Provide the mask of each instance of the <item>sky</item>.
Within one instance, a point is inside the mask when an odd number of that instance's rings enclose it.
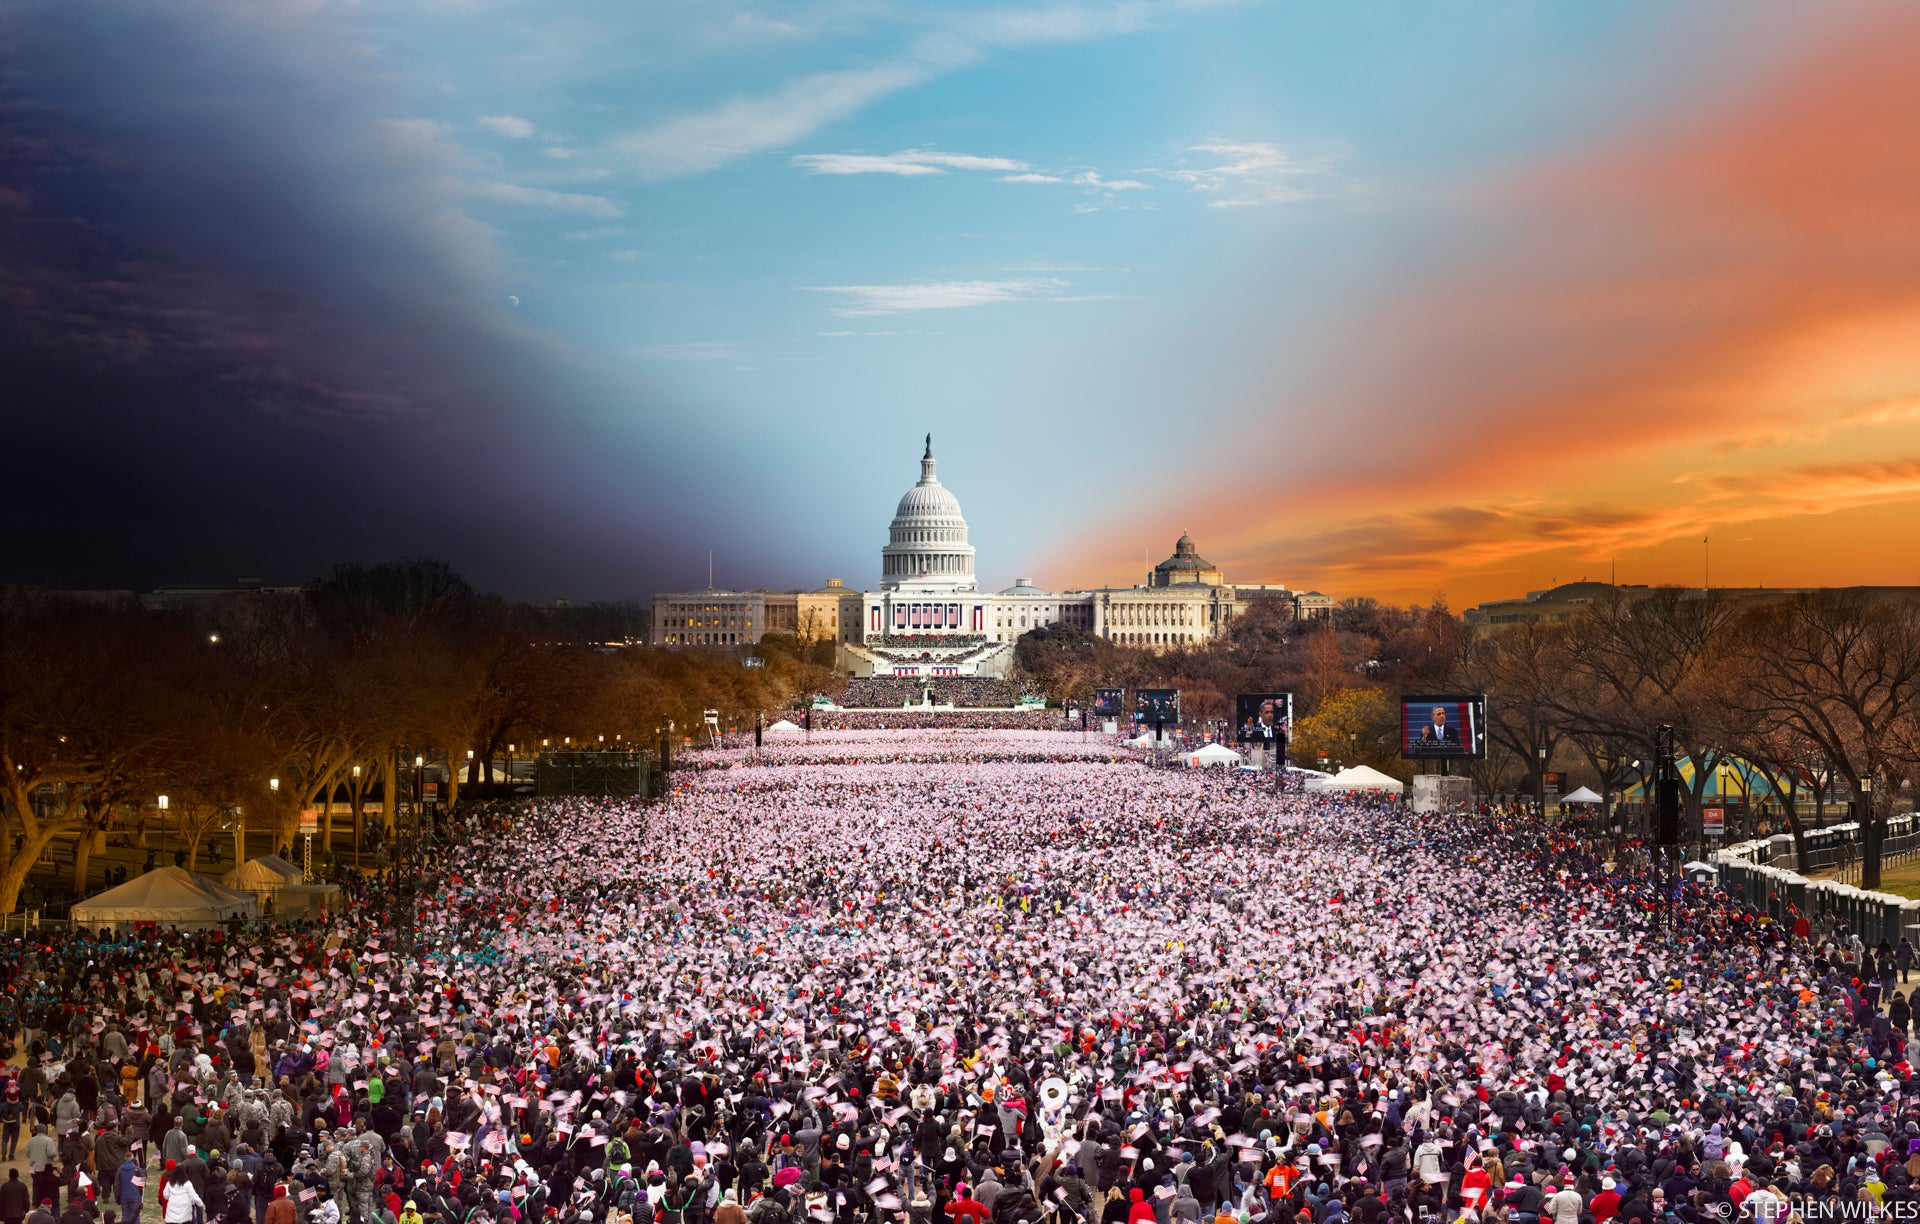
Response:
[[[1882,3],[1407,4],[1205,0],[953,5],[862,0],[414,0],[409,4],[295,0],[0,0],[0,408],[11,487],[2,579],[112,587],[249,576],[301,582],[339,561],[435,555],[513,599],[641,599],[714,581],[731,588],[874,584],[894,503],[914,479],[925,433],[969,518],[983,587],[1131,584],[1187,530],[1230,579],[1460,607],[1580,578],[1729,586],[1920,582],[1920,73],[1920,8]]]

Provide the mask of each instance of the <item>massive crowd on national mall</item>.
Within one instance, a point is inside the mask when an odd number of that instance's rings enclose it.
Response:
[[[1676,895],[1555,825],[1276,792],[1252,774],[1147,768],[1125,750],[1077,735],[985,729],[934,736],[822,731],[777,753],[725,748],[659,800],[551,799],[468,808],[415,880],[367,878],[323,921],[242,929],[15,932],[0,943],[6,1025],[19,1047],[0,1093],[0,1221],[79,1224],[105,1217],[236,1224],[1381,1224],[1638,1224],[1901,1211],[1920,1197],[1920,1110],[1907,1057],[1906,949],[1862,946],[1845,931],[1796,931],[1688,884]]]

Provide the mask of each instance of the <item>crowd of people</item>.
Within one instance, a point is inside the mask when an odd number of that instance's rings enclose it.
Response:
[[[29,1176],[0,1183],[3,1224],[139,1219],[153,1178],[167,1224],[544,1224],[1415,1224],[1440,1217],[1504,1224],[1691,1224],[1920,1200],[1920,1112],[1906,1050],[1910,1012],[1873,1006],[1864,949],[1844,935],[1817,943],[1690,885],[1676,894],[1540,822],[1469,813],[1435,816],[1271,789],[1249,774],[1158,769],[1080,734],[982,730],[944,735],[815,735],[771,753],[729,749],[726,768],[678,773],[664,801],[542,800],[465,811],[455,845],[357,890],[328,924],[247,930],[36,933],[0,945],[0,971],[26,1057],[0,1091],[0,1155],[25,1150]]]
[[[968,709],[961,711],[941,711],[908,708],[897,710],[814,710],[811,715],[812,729],[816,731],[855,731],[901,729],[942,730],[958,726],[984,730],[1057,730],[1068,724],[1059,709]]]
[[[959,676],[911,677],[877,676],[848,680],[837,704],[845,708],[859,710],[899,708],[904,705],[919,705],[929,697],[934,705],[949,705],[959,708],[1010,708],[1018,702],[1022,691],[1016,682],[1001,678],[978,676]]]

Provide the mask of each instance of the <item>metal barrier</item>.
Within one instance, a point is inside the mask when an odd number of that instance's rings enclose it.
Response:
[[[1920,901],[1881,892],[1870,892],[1842,880],[1811,880],[1775,863],[1794,863],[1792,837],[1785,834],[1726,847],[1712,856],[1718,885],[1725,894],[1739,897],[1754,910],[1785,921],[1791,909],[1807,916],[1811,925],[1824,930],[1843,922],[1867,944],[1909,937],[1920,943]],[[1861,830],[1856,822],[1807,832],[1809,859],[1815,869],[1843,864],[1850,856],[1856,859]],[[1883,866],[1901,862],[1920,853],[1920,822],[1910,813],[1890,818],[1883,847]]]

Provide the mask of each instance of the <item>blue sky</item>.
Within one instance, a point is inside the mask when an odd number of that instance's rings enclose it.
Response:
[[[1479,164],[1585,123],[1616,77],[1606,45],[1645,38],[1649,14],[1631,7],[1427,9],[1394,5],[1186,4],[985,7],[828,3],[784,5],[452,5],[368,14],[364,28],[440,142],[460,150],[476,216],[498,231],[520,316],[627,370],[679,407],[635,412],[626,425],[711,465],[718,523],[737,522],[744,486],[816,506],[809,516],[766,515],[763,528],[798,564],[728,576],[735,583],[867,578],[892,497],[911,479],[918,435],[935,432],[949,482],[965,496],[990,582],[1029,572],[1058,543],[1129,506],[1156,520],[1139,544],[1159,551],[1179,529],[1185,478],[1168,480],[1168,453],[1227,458],[1201,439],[1244,415],[1243,384],[1311,359],[1316,333],[1387,275],[1392,244]],[[688,539],[681,573],[697,572],[719,540]]]
[[[1127,582],[1188,526],[1235,577],[1364,590],[1370,582],[1324,543],[1381,534],[1337,507],[1339,489],[1473,459],[1468,428],[1426,438],[1419,401],[1442,375],[1455,421],[1469,417],[1480,371],[1503,391],[1538,380],[1539,347],[1473,331],[1466,303],[1506,298],[1473,278],[1490,266],[1524,292],[1530,266],[1570,259],[1593,271],[1640,252],[1636,226],[1599,215],[1573,235],[1516,203],[1530,182],[1737,101],[1788,66],[1819,23],[1730,3],[1436,6],[1191,0],[950,6],[869,0],[574,3],[489,0],[111,3],[84,10],[0,0],[22,53],[9,74],[60,143],[100,153],[83,179],[45,156],[20,154],[18,199],[43,247],[58,218],[83,216],[112,232],[156,300],[139,325],[174,331],[115,351],[210,353],[202,369],[140,373],[149,381],[241,387],[165,415],[223,438],[240,422],[320,479],[400,452],[420,478],[409,491],[363,482],[354,523],[299,521],[295,568],[385,548],[440,554],[512,595],[632,596],[704,580],[709,548],[732,586],[872,582],[887,519],[930,430],[991,584]],[[274,564],[275,544],[205,521],[206,565]],[[1577,558],[1557,555],[1482,574],[1479,580],[1525,586]],[[1456,524],[1481,510],[1432,496],[1401,510]],[[108,276],[49,264],[45,279],[80,297]],[[1381,594],[1447,584],[1401,559]],[[298,326],[243,304],[264,292],[297,303]],[[1503,476],[1505,507],[1533,503],[1539,489]],[[267,490],[248,514],[280,513]]]

